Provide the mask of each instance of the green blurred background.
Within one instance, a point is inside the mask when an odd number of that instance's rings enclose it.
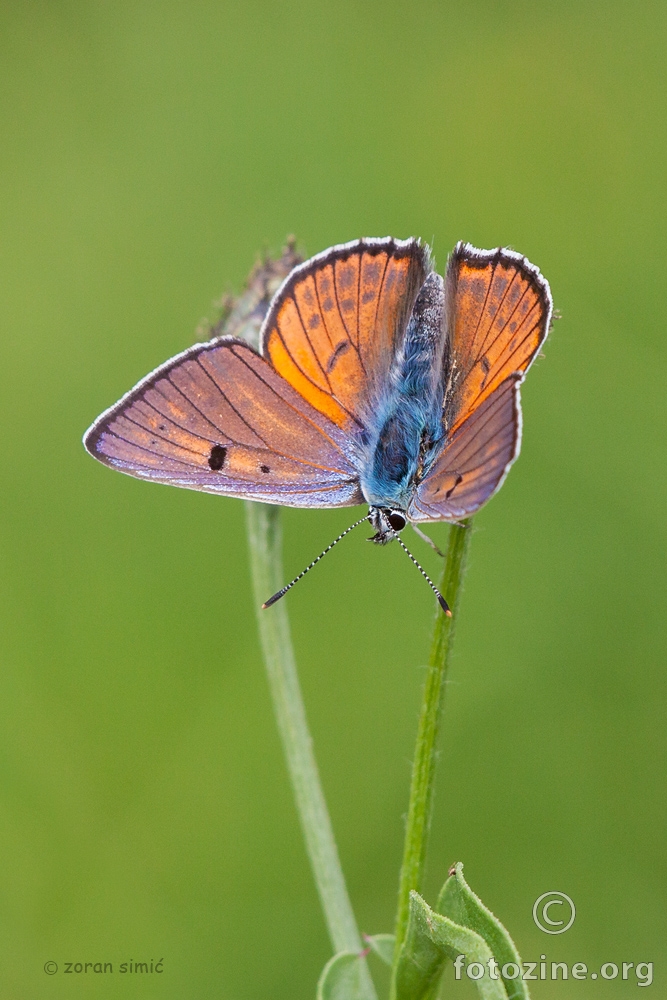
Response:
[[[511,929],[524,958],[589,963],[654,961],[658,996],[665,981],[665,338],[667,7],[657,3],[273,3],[5,1],[0,11],[2,378],[2,669],[0,673],[0,995],[17,1000],[39,997],[310,998],[329,949],[276,736],[257,642],[241,502],[140,483],[105,469],[86,456],[79,440],[91,420],[152,368],[196,340],[195,327],[222,291],[239,288],[260,249],[277,249],[292,231],[310,254],[358,236],[420,236],[433,243],[439,267],[458,238],[486,247],[509,244],[540,265],[563,315],[525,386],[523,454],[500,494],[477,519],[448,698],[427,889],[432,902],[450,863],[463,859],[470,883]],[[359,923],[367,933],[391,930],[416,717],[433,611],[430,593],[399,549],[371,550],[360,530],[288,597],[296,649],[321,771]],[[352,520],[352,511],[288,512],[284,514],[286,575],[293,575]],[[145,977],[44,975],[45,961],[146,961],[164,959],[164,974]],[[546,937],[532,924],[532,902],[549,889],[568,893],[578,906],[576,924],[562,937]],[[611,996],[637,993],[629,982],[533,983],[535,998]],[[435,574],[439,559],[415,538],[412,548]],[[472,996],[471,988],[452,982],[450,996]]]

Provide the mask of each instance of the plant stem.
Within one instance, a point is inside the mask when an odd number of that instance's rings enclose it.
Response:
[[[275,713],[306,846],[334,952],[362,952],[362,946],[341,867],[336,844],[319,776],[298,678],[290,634],[286,605],[282,601],[267,610],[261,610],[262,603],[283,585],[281,548],[280,511],[278,507],[255,502],[245,502],[254,591],[258,612],[259,633]],[[364,960],[364,999],[375,1000],[376,994]]]
[[[440,588],[452,611],[452,618],[447,617],[438,606],[437,610],[431,648],[420,713],[413,766],[404,847],[403,861],[400,875],[394,960],[394,971],[406,935],[411,891],[421,892],[430,821],[439,729],[442,713],[444,688],[451,652],[454,629],[471,530],[471,519],[450,527],[446,557]]]

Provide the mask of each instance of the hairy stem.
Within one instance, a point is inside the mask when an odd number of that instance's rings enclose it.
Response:
[[[362,952],[362,946],[341,867],[336,844],[319,776],[298,678],[291,640],[286,604],[281,602],[266,610],[261,609],[261,604],[284,584],[281,551],[280,511],[279,507],[253,502],[245,502],[254,591],[258,615],[259,634],[275,713],[307,850],[334,951]],[[375,1000],[375,991],[364,960],[364,996],[365,1000]]]
[[[402,866],[400,875],[396,930],[394,969],[406,936],[411,890],[421,892],[431,813],[439,731],[442,713],[444,687],[450,658],[460,592],[471,531],[471,519],[450,527],[447,551],[440,589],[452,611],[452,618],[447,617],[438,606],[437,611],[420,713],[412,773]]]

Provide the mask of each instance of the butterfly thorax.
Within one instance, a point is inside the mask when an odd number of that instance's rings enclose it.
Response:
[[[363,493],[371,508],[407,510],[413,493],[440,450],[443,442],[442,413],[443,386],[442,367],[444,344],[443,324],[444,310],[443,282],[439,275],[432,273],[426,280],[418,296],[389,380],[389,390],[374,414],[374,434],[371,439],[369,459],[360,478]]]

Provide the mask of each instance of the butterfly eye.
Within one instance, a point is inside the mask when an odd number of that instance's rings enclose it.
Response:
[[[387,519],[391,527],[394,531],[399,532],[406,526],[406,520],[400,513],[393,511],[387,515]]]

